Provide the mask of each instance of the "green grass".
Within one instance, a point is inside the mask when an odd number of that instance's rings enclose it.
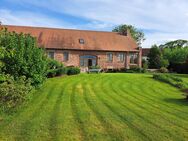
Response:
[[[41,141],[61,140],[68,141],[77,140],[82,141],[87,141],[91,140],[102,141],[114,140],[121,141],[184,141],[188,141],[188,103],[184,98],[181,91],[169,85],[152,79],[152,75],[138,74],[80,74],[82,75],[49,79],[40,90],[35,93],[34,97],[27,106],[12,116],[2,115],[3,120],[0,120],[0,140],[5,140],[12,141],[16,140],[21,141],[28,141],[32,140]]]

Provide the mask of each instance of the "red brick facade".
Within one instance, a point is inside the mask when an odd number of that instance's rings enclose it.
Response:
[[[80,63],[80,56],[88,55],[95,56],[96,56],[97,60],[97,65],[101,67],[103,69],[118,69],[125,68],[129,69],[132,66],[141,66],[141,62],[140,55],[141,57],[141,52],[139,53],[138,51],[138,57],[137,64],[131,64],[130,61],[130,57],[129,52],[125,52],[103,51],[88,51],[70,50],[60,50],[48,49],[47,52],[54,52],[54,59],[58,60],[58,61],[63,63],[66,66],[74,66],[81,67],[81,69],[85,69],[84,65],[83,68]],[[107,59],[107,53],[112,53],[113,55],[113,59],[110,63]],[[123,53],[124,55],[124,59],[123,61],[119,61],[117,56],[119,53]],[[64,56],[63,55],[64,52],[68,52],[68,60],[66,61],[63,60]]]

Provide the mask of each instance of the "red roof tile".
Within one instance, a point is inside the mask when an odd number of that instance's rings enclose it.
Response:
[[[124,36],[114,32],[108,32],[92,31],[82,30],[62,29],[50,28],[36,27],[16,26],[4,25],[3,27],[9,28],[8,29],[8,31],[14,31],[18,33],[28,33],[37,38],[39,46],[44,46],[45,48],[54,49],[66,49],[85,50],[114,51],[138,51],[137,48],[138,48],[136,42],[132,39],[130,35]],[[78,39],[84,39],[84,44],[80,44]]]

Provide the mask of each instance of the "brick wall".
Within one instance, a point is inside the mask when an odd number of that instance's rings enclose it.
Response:
[[[112,62],[108,62],[107,59],[107,54],[108,52],[102,51],[83,51],[61,50],[49,50],[52,51],[55,53],[55,59],[61,62],[66,66],[75,66],[79,67],[80,65],[80,56],[86,55],[90,55],[97,56],[97,63],[100,67],[104,69],[107,68],[112,68],[116,69],[123,68],[129,68],[130,62],[129,53],[124,52],[125,54],[125,58],[123,62],[119,62],[117,56],[118,53],[121,53],[119,52],[109,52],[111,53],[113,54],[113,60]],[[63,52],[67,52],[69,53],[69,57],[68,61],[63,61]],[[141,63],[140,60],[139,63]]]

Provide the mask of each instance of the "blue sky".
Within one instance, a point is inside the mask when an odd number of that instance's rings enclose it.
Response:
[[[188,0],[0,0],[0,20],[3,24],[14,25],[39,26],[50,27],[67,28],[76,29],[110,31],[116,26],[122,24],[131,24],[144,31],[146,36],[146,40],[142,46],[145,47],[149,47],[153,44],[160,44],[169,41],[177,39],[188,39]]]

